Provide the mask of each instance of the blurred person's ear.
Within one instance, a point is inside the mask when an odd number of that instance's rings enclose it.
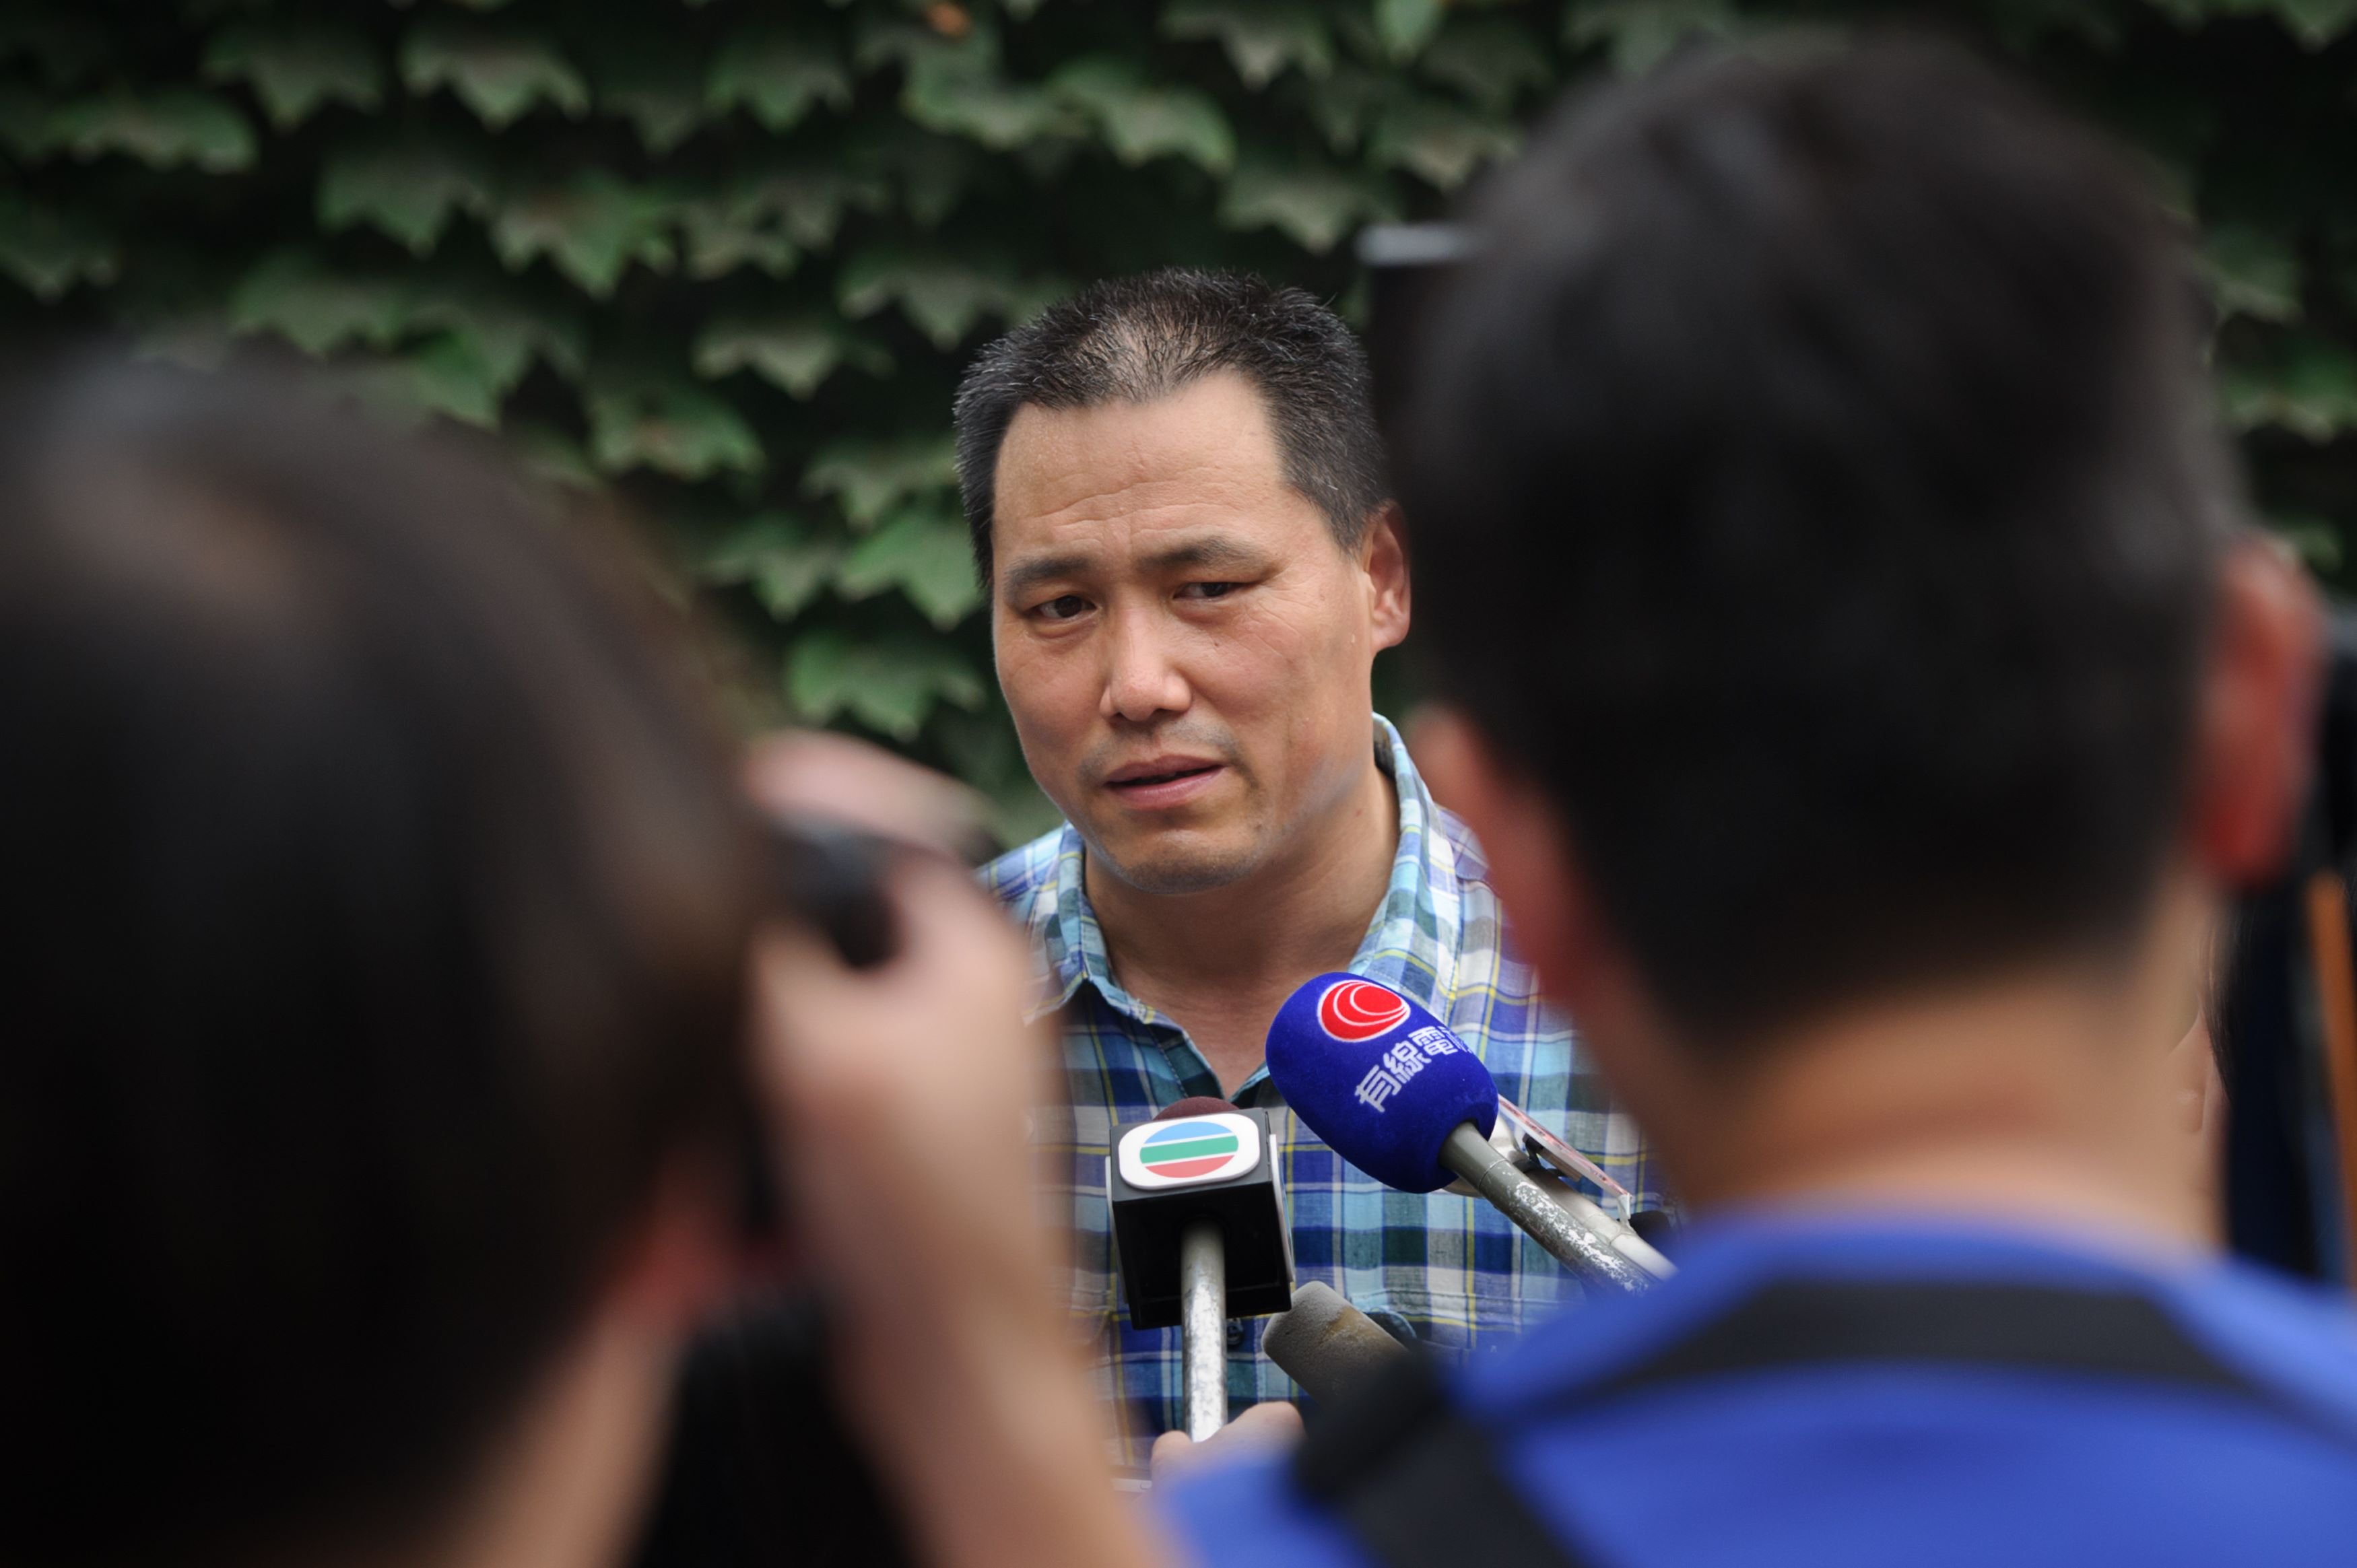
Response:
[[[657,1180],[640,1220],[627,1230],[605,1284],[608,1308],[655,1333],[685,1337],[721,1305],[735,1283],[742,1258],[737,1221],[737,1196],[720,1162],[705,1155],[675,1155]]]
[[[2233,545],[2222,565],[2219,598],[2201,699],[2187,807],[2188,849],[2200,871],[2224,887],[2246,887],[2266,880],[2282,868],[2312,773],[2318,708],[2326,678],[2324,624],[2318,595],[2307,577],[2273,542],[2253,538]]]
[[[1411,619],[1411,580],[1399,510],[1395,503],[1386,503],[1372,516],[1358,555],[1369,580],[1371,595],[1371,627],[1376,650],[1396,647],[1407,635]]]

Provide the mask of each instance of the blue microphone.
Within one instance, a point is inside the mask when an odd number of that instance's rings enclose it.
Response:
[[[1586,1279],[1633,1292],[1672,1271],[1666,1260],[1630,1230],[1591,1204],[1555,1200],[1489,1142],[1500,1104],[1495,1080],[1470,1048],[1420,1004],[1389,987],[1349,973],[1329,973],[1303,984],[1279,1009],[1267,1036],[1265,1056],[1269,1077],[1304,1124],[1346,1161],[1391,1187],[1418,1193],[1436,1191],[1460,1176],[1523,1230]]]

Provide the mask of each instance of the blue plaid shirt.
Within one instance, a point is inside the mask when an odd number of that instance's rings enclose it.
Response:
[[[1084,843],[1069,823],[986,866],[982,880],[1025,926],[1046,973],[1042,1013],[1061,1007],[1066,1105],[1043,1112],[1036,1134],[1060,1217],[1068,1203],[1075,1252],[1071,1300],[1076,1332],[1093,1343],[1101,1392],[1117,1407],[1124,1464],[1138,1464],[1155,1434],[1182,1425],[1179,1331],[1130,1329],[1121,1307],[1104,1182],[1112,1132],[1191,1095],[1222,1096],[1222,1084],[1182,1027],[1126,993],[1114,976],[1082,879]],[[1484,1060],[1502,1090],[1652,1207],[1659,1196],[1634,1126],[1612,1107],[1564,1018],[1540,1000],[1533,971],[1511,951],[1481,852],[1464,825],[1430,798],[1394,727],[1374,716],[1376,760],[1395,783],[1399,840],[1386,894],[1349,969],[1412,995],[1454,1029]],[[1346,1164],[1286,1109],[1261,1069],[1230,1099],[1267,1111],[1292,1228],[1297,1279],[1322,1281],[1389,1326],[1452,1353],[1499,1344],[1580,1294],[1574,1277],[1482,1200],[1444,1193],[1419,1196],[1390,1189]],[[1298,1394],[1297,1385],[1258,1352],[1263,1319],[1231,1324],[1229,1377],[1232,1409]]]

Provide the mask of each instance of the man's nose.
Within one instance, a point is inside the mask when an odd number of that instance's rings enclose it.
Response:
[[[1160,714],[1183,712],[1191,703],[1190,689],[1153,626],[1151,617],[1115,616],[1107,642],[1109,664],[1100,706],[1102,716],[1140,724]]]

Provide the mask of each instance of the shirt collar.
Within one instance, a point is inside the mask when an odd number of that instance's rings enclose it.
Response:
[[[1442,829],[1440,814],[1395,727],[1380,714],[1372,715],[1375,761],[1394,783],[1398,807],[1396,851],[1383,900],[1349,967],[1351,972],[1392,985],[1445,1018],[1454,986],[1462,917],[1462,899],[1454,843]],[[1041,933],[1049,982],[1048,997],[1033,1014],[1035,1017],[1065,1005],[1085,981],[1116,1011],[1143,1024],[1168,1024],[1167,1016],[1126,993],[1114,976],[1100,925],[1084,890],[1084,841],[1068,822],[1061,829],[1057,851],[1055,913]]]

